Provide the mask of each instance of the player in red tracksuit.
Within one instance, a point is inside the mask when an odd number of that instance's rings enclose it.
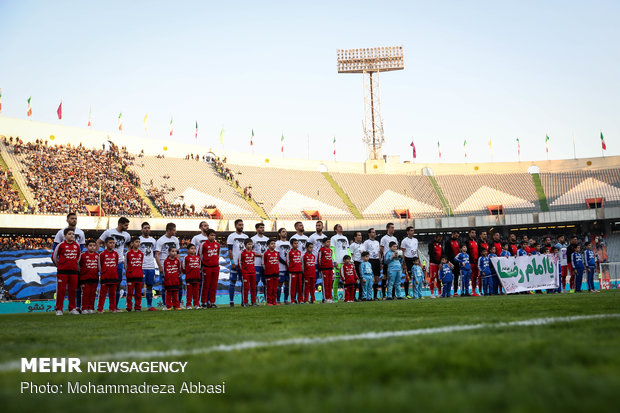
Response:
[[[438,275],[439,269],[441,262],[441,258],[443,254],[442,235],[440,234],[436,234],[433,241],[429,244],[428,248],[429,256],[429,280],[430,294],[431,298],[435,298],[434,292],[434,288],[437,287],[437,296],[441,295],[441,280]]]
[[[91,314],[95,312],[94,309],[96,293],[99,281],[99,254],[96,253],[97,246],[95,240],[90,239],[86,243],[87,251],[80,255],[79,266],[79,283],[81,287],[82,297],[82,314]]]
[[[63,233],[65,237],[65,241],[58,245],[54,251],[52,257],[54,263],[57,267],[56,315],[62,315],[64,303],[65,293],[68,292],[68,309],[71,314],[80,314],[76,307],[76,295],[78,280],[80,251],[81,253],[80,245],[75,240],[75,234],[73,229],[65,228]]]
[[[466,243],[471,269],[471,274],[472,296],[479,296],[476,292],[476,287],[482,288],[482,284],[477,264],[479,256],[479,245],[476,239],[476,230],[472,228],[469,232],[469,238]]]
[[[248,291],[250,292],[251,298],[251,306],[258,306],[257,301],[257,292],[256,273],[255,262],[256,254],[253,250],[253,241],[249,238],[245,238],[244,243],[245,249],[241,252],[238,265],[241,271],[243,281],[242,284],[242,307],[248,307]]]
[[[216,234],[213,229],[209,229],[206,231],[207,239],[202,245],[201,254],[200,253],[203,277],[203,285],[201,295],[201,303],[208,308],[217,308],[215,301],[220,268],[219,262],[220,254],[220,245],[216,240]]]
[[[100,253],[99,258],[100,286],[97,311],[102,314],[107,294],[109,297],[109,308],[110,312],[117,312],[116,293],[118,282],[118,269],[119,257],[118,253],[114,250],[115,246],[115,239],[112,237],[107,237],[105,240],[106,249]]]
[[[263,264],[266,281],[266,290],[267,304],[268,306],[277,305],[276,300],[279,275],[279,252],[275,248],[275,240],[271,239],[268,243],[268,250],[263,255]]]
[[[164,271],[164,287],[166,291],[166,305],[162,310],[180,309],[180,304],[178,296],[178,292],[181,284],[181,263],[177,255],[178,251],[176,247],[170,247],[168,256],[164,261],[163,267]]]
[[[444,252],[449,262],[453,265],[452,270],[455,282],[453,284],[454,291],[454,295],[458,294],[457,293],[458,287],[458,281],[460,277],[460,267],[459,263],[454,259],[460,252],[461,247],[459,237],[460,233],[457,230],[453,231],[450,239],[445,242]]]
[[[344,302],[353,302],[355,298],[355,291],[356,285],[359,281],[358,275],[356,274],[355,267],[351,262],[351,257],[347,255],[343,256],[343,264],[341,270],[342,277],[344,285],[345,293],[345,298]]]
[[[132,311],[133,300],[135,300],[135,311],[141,311],[143,280],[143,267],[144,253],[139,248],[140,244],[140,240],[138,237],[134,237],[130,243],[130,248],[125,255],[125,261],[124,259],[127,283],[127,290],[126,307],[128,312]]]
[[[200,308],[199,298],[200,294],[200,275],[201,259],[196,253],[196,246],[190,244],[187,248],[188,254],[183,261],[183,271],[185,274],[185,278],[187,286],[186,303],[186,309],[192,309],[192,300],[195,310]]]
[[[290,242],[291,246],[288,256],[288,267],[290,279],[289,285],[290,297],[290,304],[303,302],[303,284],[302,253],[298,249],[298,245],[299,241],[295,238],[291,238]]]
[[[323,241],[323,246],[319,250],[317,258],[319,272],[321,273],[323,281],[322,280],[323,300],[325,302],[332,302],[332,289],[334,269],[333,257],[333,253],[330,247],[330,238],[325,238]]]
[[[314,247],[312,243],[306,243],[306,251],[303,257],[303,278],[304,302],[308,302],[310,296],[310,304],[314,303],[315,299],[316,270],[316,258],[313,252],[313,247]]]

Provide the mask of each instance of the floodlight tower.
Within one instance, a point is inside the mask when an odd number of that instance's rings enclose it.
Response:
[[[363,124],[364,132],[363,140],[367,147],[369,160],[379,160],[382,156],[382,147],[384,140],[383,124],[380,111],[379,76],[379,72],[391,71],[404,69],[403,46],[396,47],[382,47],[359,49],[337,50],[338,73],[362,73],[364,82],[364,98],[365,116]]]

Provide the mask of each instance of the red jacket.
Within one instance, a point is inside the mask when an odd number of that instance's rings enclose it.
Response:
[[[441,260],[441,257],[443,253],[443,247],[441,243],[442,242],[436,242],[434,241],[429,244],[429,259],[430,263],[435,264],[440,264]]]
[[[329,270],[333,270],[333,259],[332,252],[331,248],[322,247],[319,251],[318,257],[319,269],[321,271]]]
[[[103,284],[118,283],[118,272],[117,268],[119,261],[119,256],[117,252],[113,250],[107,250],[107,249],[100,253],[99,257],[100,271],[100,282]]]
[[[202,265],[206,267],[219,267],[220,244],[217,242],[213,242],[205,241],[202,245]]]
[[[247,275],[256,274],[255,263],[255,259],[256,255],[254,251],[248,251],[244,249],[241,253],[239,261],[242,276],[243,275]]]
[[[165,276],[164,277],[164,288],[171,290],[178,290],[181,284],[180,280],[181,264],[178,258],[176,257],[172,259],[168,257],[164,260],[163,267]]]
[[[470,263],[472,263],[477,264],[477,263],[479,256],[479,246],[477,241],[476,240],[468,239],[467,244],[467,254],[469,255]]]
[[[341,269],[342,279],[344,280],[344,284],[355,284],[358,279],[358,277],[355,271],[355,267],[352,263],[350,264],[343,264]]]
[[[273,251],[267,250],[263,255],[264,272],[266,277],[279,276],[279,252],[276,250]]]
[[[79,262],[79,282],[85,284],[98,283],[99,279],[99,255],[96,253],[92,253],[86,252],[81,254]]]
[[[144,253],[140,250],[134,251],[131,248],[126,254],[126,276],[127,282],[142,282],[144,278],[142,270],[143,261],[144,257]]]
[[[187,255],[184,259],[184,272],[186,275],[186,283],[199,283],[201,278],[200,273],[201,260],[199,256],[195,255]]]
[[[57,246],[53,253],[53,257],[57,267],[57,274],[71,274],[78,275],[78,265],[80,254],[80,246],[75,241],[69,244],[65,241]]]
[[[481,254],[482,249],[488,250],[486,251],[489,252],[489,244],[487,242],[481,241],[479,243],[479,251]]]
[[[303,269],[304,267],[303,273],[304,277],[308,277],[315,278],[316,276],[316,257],[311,253],[306,252],[303,256]]]
[[[289,272],[297,273],[301,273],[302,271],[302,258],[301,253],[302,252],[297,249],[292,249],[289,251],[288,258],[288,266]]]

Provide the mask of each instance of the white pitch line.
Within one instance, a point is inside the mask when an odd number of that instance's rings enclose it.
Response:
[[[555,323],[607,318],[619,318],[620,314],[597,314],[591,315],[539,318],[506,322],[473,324],[469,325],[458,325],[408,330],[377,332],[370,332],[355,334],[338,335],[319,337],[303,337],[270,341],[247,341],[235,344],[222,344],[209,347],[181,350],[150,351],[144,352],[131,351],[79,357],[83,362],[127,359],[141,359],[164,358],[198,355],[220,352],[229,352],[250,349],[272,347],[280,347],[292,345],[301,345],[322,344],[345,341],[362,340],[375,340],[387,338],[437,334],[493,328],[533,326],[546,325]],[[4,372],[17,371],[21,369],[21,362],[13,361],[0,364],[0,373]]]

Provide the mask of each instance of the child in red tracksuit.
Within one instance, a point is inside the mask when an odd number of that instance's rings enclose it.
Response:
[[[244,242],[245,249],[241,252],[238,263],[243,280],[242,285],[242,307],[248,307],[248,290],[251,295],[251,306],[258,306],[257,301],[257,287],[256,278],[255,259],[256,255],[253,249],[253,241],[247,237]]]
[[[208,308],[218,308],[215,303],[217,286],[219,278],[220,264],[219,266],[220,250],[220,246],[216,240],[216,232],[212,229],[208,229],[206,233],[208,239],[202,244],[201,257],[201,261],[203,276],[203,285],[201,295],[201,299],[202,305]]]
[[[141,311],[143,280],[143,268],[144,253],[139,249],[140,243],[140,238],[134,237],[130,243],[130,248],[126,254],[124,259],[127,283],[127,310],[128,312],[132,311],[132,302],[135,298],[135,311]]]
[[[298,249],[299,240],[293,238],[290,240],[291,248],[288,255],[288,267],[290,279],[289,285],[290,297],[290,304],[303,302],[303,284],[302,253]]]
[[[323,247],[319,251],[317,259],[319,272],[321,273],[323,279],[322,283],[323,287],[323,302],[327,302],[329,303],[333,302],[332,292],[333,276],[333,260],[332,251],[330,247],[330,239],[326,238],[323,243]]]
[[[263,265],[266,282],[267,300],[267,305],[270,306],[277,305],[276,302],[277,291],[279,275],[279,252],[275,250],[275,240],[271,239],[268,244],[268,250],[263,255]]]
[[[164,287],[166,290],[166,305],[162,310],[180,309],[180,304],[178,296],[178,292],[181,284],[181,263],[177,256],[178,251],[176,247],[170,247],[168,256],[164,261],[163,267],[164,269]]]
[[[303,256],[303,268],[304,290],[304,302],[308,302],[309,295],[310,297],[310,304],[314,303],[315,299],[315,295],[314,294],[315,290],[316,276],[316,258],[313,253],[313,244],[310,242],[306,244],[306,252]]]
[[[356,285],[359,281],[358,275],[356,273],[354,265],[351,262],[351,257],[346,254],[343,258],[343,263],[341,271],[345,289],[345,302],[353,302],[355,298],[355,291]]]
[[[199,300],[200,292],[200,270],[201,262],[200,257],[196,255],[196,248],[192,243],[187,247],[188,254],[183,261],[183,271],[187,277],[185,277],[187,288],[186,309],[192,309],[192,300],[195,310],[200,308]]]
[[[102,314],[107,294],[109,297],[109,308],[110,312],[117,312],[116,293],[118,282],[118,269],[119,257],[118,253],[114,250],[115,246],[115,241],[113,237],[107,237],[105,240],[106,249],[100,253],[99,258],[100,286],[98,301],[98,313]]]
[[[79,266],[79,282],[81,286],[82,296],[82,314],[91,314],[95,312],[94,308],[96,293],[99,281],[99,254],[96,253],[97,246],[95,240],[91,240],[86,241],[87,252],[85,252],[80,255]]]
[[[52,257],[54,263],[57,267],[57,281],[56,304],[56,315],[63,315],[64,298],[68,287],[68,292],[69,302],[68,307],[70,314],[76,315],[80,314],[76,307],[76,294],[78,282],[78,273],[80,253],[80,246],[75,240],[75,235],[74,230],[65,227],[64,234],[66,240],[55,248]]]

